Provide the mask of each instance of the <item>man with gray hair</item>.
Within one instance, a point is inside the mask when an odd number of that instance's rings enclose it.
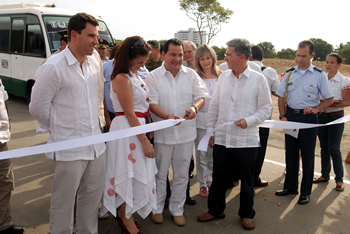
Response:
[[[213,147],[213,180],[208,199],[208,212],[204,213],[197,218],[198,221],[205,222],[216,219],[222,219],[226,217],[224,212],[226,205],[225,196],[228,186],[232,185],[233,173],[237,174],[241,180],[240,207],[238,213],[242,220],[243,229],[250,230],[255,228],[254,218],[255,212],[253,208],[254,200],[254,167],[259,145],[259,129],[257,126],[267,119],[271,115],[272,101],[267,82],[262,74],[254,71],[249,67],[247,62],[251,54],[251,46],[248,40],[244,39],[234,39],[227,42],[227,47],[225,55],[225,60],[229,66],[229,70],[223,72],[220,76],[214,90],[207,115],[207,131],[210,132],[215,128],[225,123],[234,121],[234,124],[224,126],[216,130],[216,131],[209,141],[209,147]]]
[[[183,66],[194,69],[195,71],[195,52],[197,49],[196,45],[191,41],[185,41],[183,42],[184,48],[184,57],[185,61],[183,62]]]

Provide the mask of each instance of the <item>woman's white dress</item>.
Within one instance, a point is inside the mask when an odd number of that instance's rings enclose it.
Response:
[[[146,158],[143,151],[142,145],[137,136],[129,137],[107,142],[107,152],[105,186],[103,196],[103,206],[101,210],[101,215],[109,211],[116,217],[116,210],[122,203],[126,202],[126,211],[125,215],[128,219],[136,210],[142,218],[146,218],[151,211],[157,209],[157,204],[155,175],[157,170],[154,158]],[[135,112],[140,112],[144,113],[148,111],[149,105],[149,90],[145,83],[136,74],[132,72],[132,76],[125,74],[130,80],[132,87],[132,94]],[[131,127],[126,117],[123,115],[114,118],[109,131],[114,131]],[[117,96],[111,87],[110,95],[115,113],[123,112]],[[138,118],[142,126],[146,123],[144,118]]]

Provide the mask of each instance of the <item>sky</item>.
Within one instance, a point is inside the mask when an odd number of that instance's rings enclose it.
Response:
[[[271,42],[275,47],[276,51],[286,48],[295,49],[300,41],[312,38],[321,38],[336,47],[343,43],[350,41],[350,29],[343,23],[347,23],[350,1],[346,0],[327,1],[301,0],[288,1],[276,0],[238,0],[219,0],[220,4],[224,7],[234,11],[228,24],[223,24],[222,29],[210,43],[211,46],[225,47],[228,40],[235,38],[246,38],[253,44],[266,41]],[[129,36],[140,35],[146,40],[160,40],[173,38],[175,32],[192,28],[196,28],[196,23],[188,18],[184,12],[180,10],[179,0],[107,0],[101,1],[83,0],[79,1],[65,0],[35,0],[36,3],[52,4],[52,1],[58,7],[74,10],[100,16],[104,20],[115,39],[124,39]],[[1,0],[0,4],[21,2],[14,0]]]

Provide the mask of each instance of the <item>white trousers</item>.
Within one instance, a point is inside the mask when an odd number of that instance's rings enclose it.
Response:
[[[188,180],[188,174],[193,147],[193,141],[187,143],[181,144],[171,145],[155,143],[154,147],[155,151],[155,159],[158,170],[158,173],[156,174],[157,196],[157,210],[154,214],[163,213],[164,205],[166,197],[166,182],[169,168],[172,161],[173,177],[171,197],[169,205],[169,209],[170,213],[174,216],[179,216],[183,215],[184,208],[184,204],[186,199],[186,191]]]
[[[195,140],[196,166],[197,174],[197,178],[200,184],[200,188],[202,187],[206,187],[211,186],[212,181],[213,165],[213,149],[208,147],[208,148],[207,152],[203,151],[197,150],[200,140],[206,135],[207,131],[208,130],[204,129],[197,128],[197,137]]]
[[[104,152],[103,154],[93,160],[59,161],[54,160],[54,165],[55,173],[52,188],[50,218],[50,234],[64,234],[73,233],[74,211],[75,197],[77,202],[76,227],[76,232],[84,234],[98,234],[98,210],[104,187],[106,157]]]

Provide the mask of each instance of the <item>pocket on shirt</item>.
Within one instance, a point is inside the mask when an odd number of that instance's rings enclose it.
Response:
[[[307,86],[308,87],[304,87],[304,91],[305,93],[306,99],[318,99],[318,91],[317,87],[313,87]]]

